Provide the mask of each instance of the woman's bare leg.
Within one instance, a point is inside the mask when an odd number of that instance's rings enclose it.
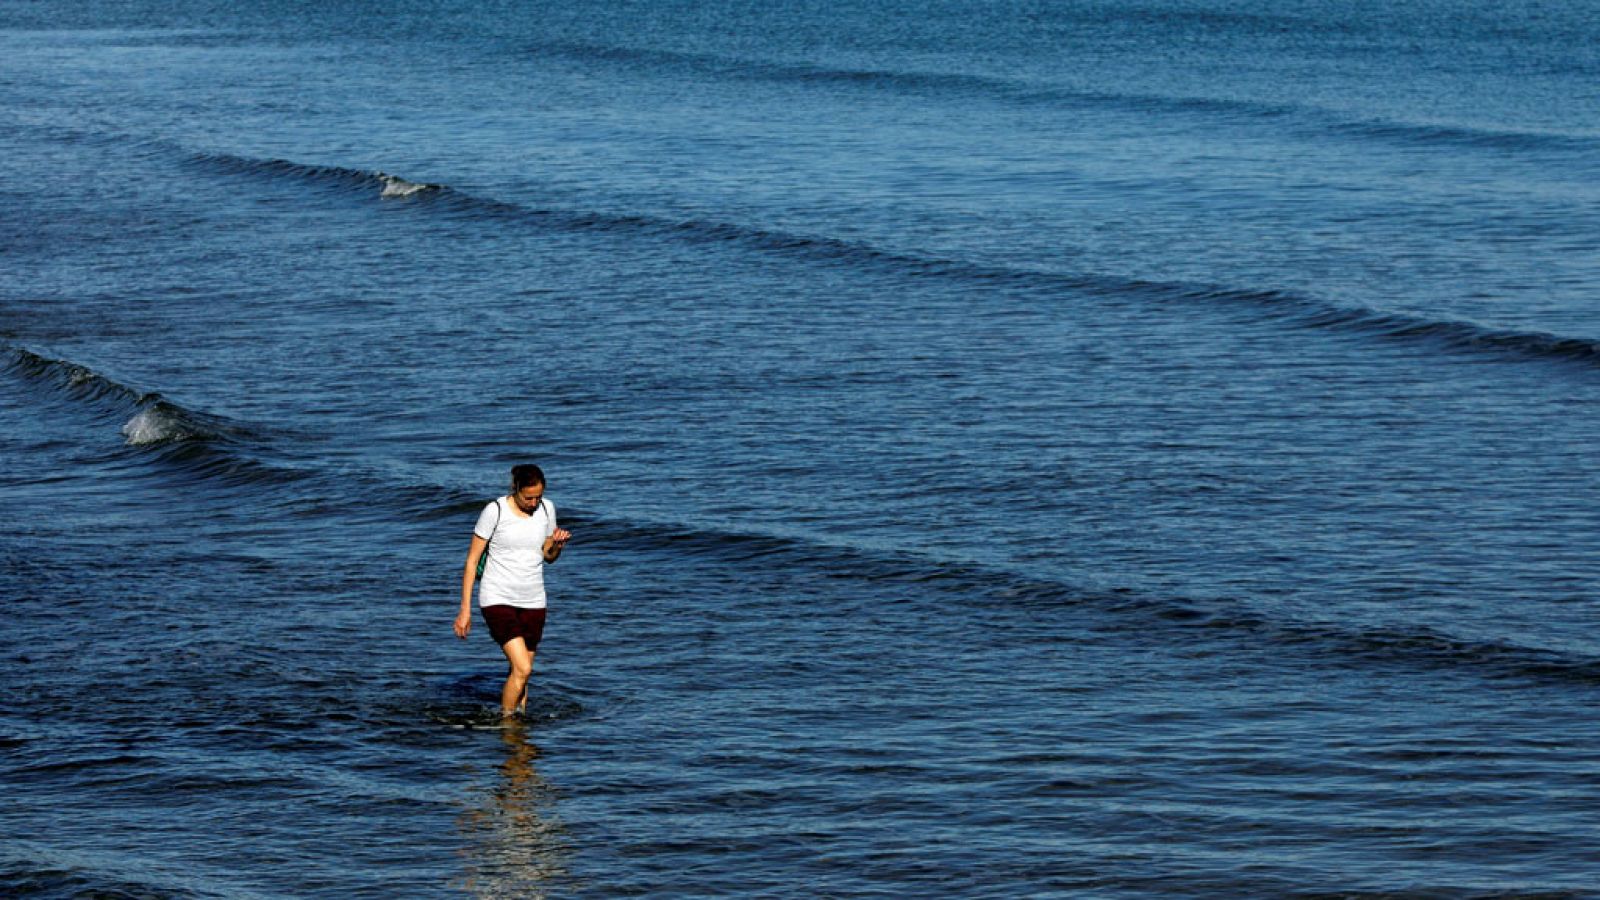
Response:
[[[534,654],[528,650],[525,642],[520,636],[504,643],[502,648],[508,660],[510,668],[502,693],[501,705],[503,716],[509,717],[525,708],[527,684],[531,675]]]
[[[517,710],[518,714],[524,714],[526,709],[528,689],[531,684],[531,676],[525,680]],[[536,652],[530,651],[528,655],[530,672],[531,673],[531,668],[536,658]]]

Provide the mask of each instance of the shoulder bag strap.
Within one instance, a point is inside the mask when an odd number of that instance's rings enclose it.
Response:
[[[494,502],[496,511],[495,523],[491,528],[491,533],[490,538],[486,539],[486,543],[477,565],[476,576],[481,578],[485,569],[490,552],[490,545],[492,541],[493,534],[497,531],[500,518],[500,498],[496,498]]]

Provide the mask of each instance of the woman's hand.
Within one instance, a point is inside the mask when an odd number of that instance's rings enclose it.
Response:
[[[471,629],[471,616],[470,611],[464,609],[459,613],[454,622],[454,631],[459,638],[466,639]]]
[[[547,539],[544,545],[542,554],[545,563],[553,563],[560,555],[563,548],[572,535],[565,529],[557,528]]]

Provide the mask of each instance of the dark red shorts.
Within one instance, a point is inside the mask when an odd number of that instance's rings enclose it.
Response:
[[[542,636],[546,618],[546,609],[531,609],[498,604],[481,607],[481,614],[494,640],[502,646],[512,639],[522,637],[529,651],[536,649]]]

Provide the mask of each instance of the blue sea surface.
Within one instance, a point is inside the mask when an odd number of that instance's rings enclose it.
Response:
[[[1600,21],[1589,2],[1142,0],[319,2],[34,0],[0,5],[0,559],[0,895],[52,897],[463,896],[1600,897]],[[450,633],[470,529],[515,462],[540,463],[573,543],[548,573],[551,611],[524,721],[499,722],[503,659],[480,621],[465,643]]]

